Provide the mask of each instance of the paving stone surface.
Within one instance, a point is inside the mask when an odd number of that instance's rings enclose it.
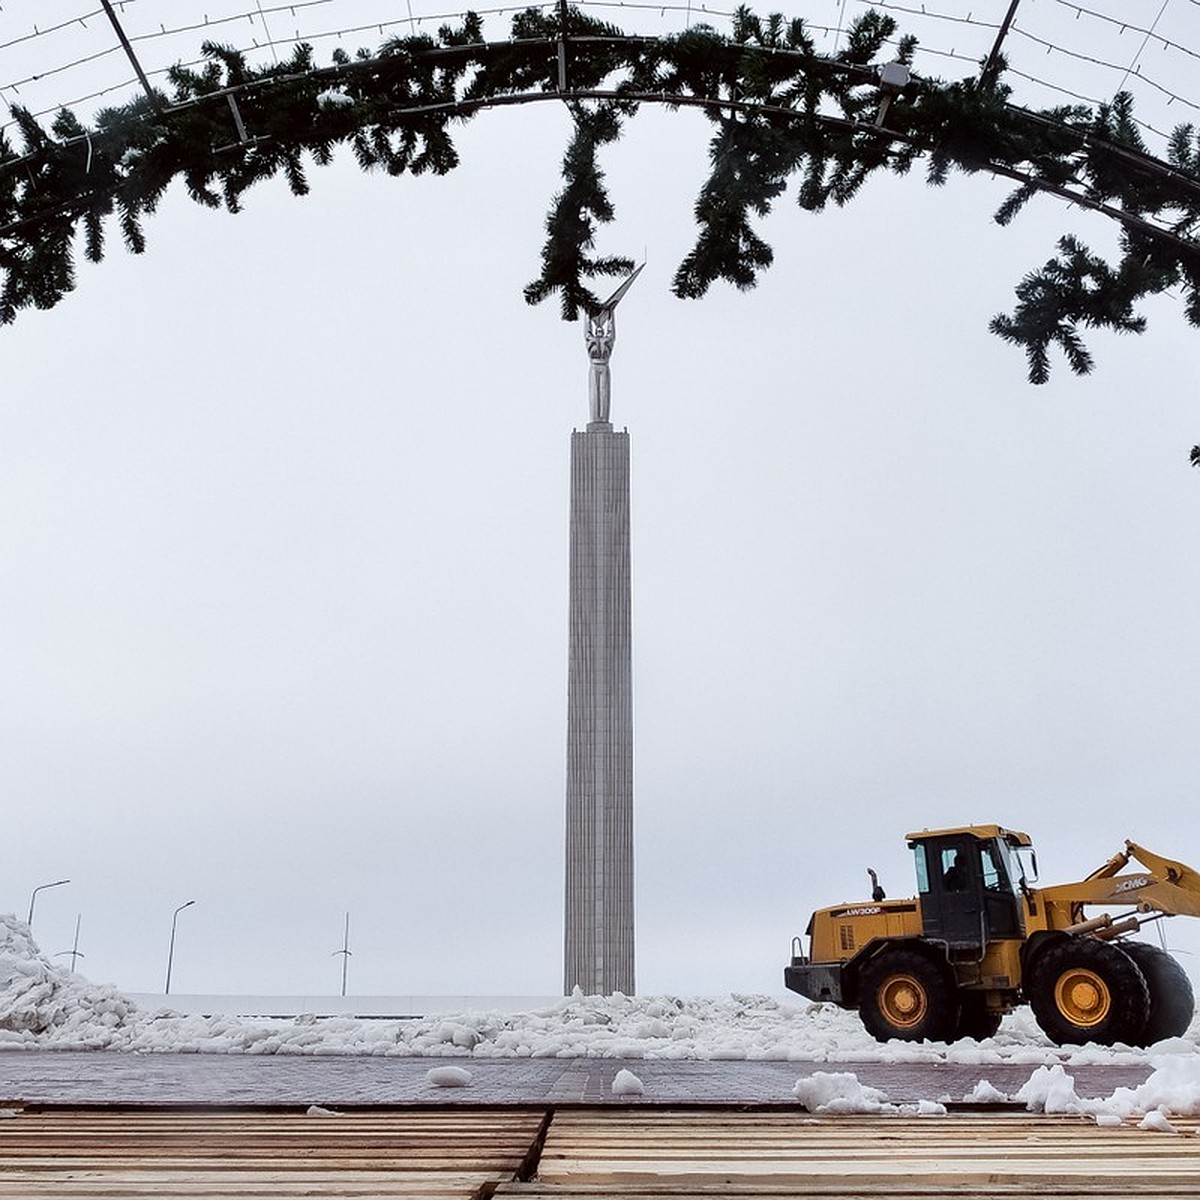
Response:
[[[983,1078],[1010,1095],[1026,1081],[1035,1068],[1027,1064],[951,1064],[809,1063],[794,1061],[700,1061],[584,1059],[507,1059],[220,1055],[202,1054],[0,1050],[0,1102],[36,1104],[345,1105],[585,1105],[612,1104],[795,1105],[791,1089],[798,1078],[819,1071],[852,1071],[863,1084],[878,1087],[896,1102],[949,1099],[958,1102]],[[1135,1086],[1146,1079],[1152,1069],[1148,1065],[1069,1068],[1081,1096],[1108,1096],[1119,1086]],[[468,1087],[444,1088],[429,1083],[430,1069],[451,1064],[466,1067],[473,1077]],[[643,1096],[613,1096],[612,1080],[622,1067],[634,1072],[644,1083]]]

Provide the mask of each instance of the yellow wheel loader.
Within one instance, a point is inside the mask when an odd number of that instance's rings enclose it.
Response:
[[[1200,875],[1192,868],[1152,853],[1132,842],[1080,882],[1040,888],[1030,837],[994,824],[907,834],[915,862],[917,896],[888,901],[872,869],[873,899],[817,910],[808,922],[808,955],[796,937],[784,985],[806,997],[858,1011],[866,1028],[878,1039],[950,1041],[962,1037],[985,1038],[995,1033],[1005,1012],[1029,1002],[1041,1029],[1057,1044],[1085,1043],[1147,1045],[1185,1032],[1195,1012],[1192,984],[1178,962],[1162,948],[1131,937],[1147,923],[1176,914],[1200,916]],[[1145,870],[1125,872],[1132,859]]]

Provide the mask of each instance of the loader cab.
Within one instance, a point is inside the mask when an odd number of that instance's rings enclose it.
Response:
[[[1024,937],[1019,875],[1014,865],[1016,848],[1030,844],[1027,836],[991,826],[909,834],[907,839],[914,856],[924,936],[945,942],[953,950],[980,950],[994,939],[1014,939]]]

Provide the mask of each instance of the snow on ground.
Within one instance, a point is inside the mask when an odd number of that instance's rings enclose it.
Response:
[[[62,1044],[80,1048],[108,1046],[115,1032],[127,1028],[136,1006],[111,985],[95,985],[44,958],[34,943],[28,926],[11,915],[0,915],[0,1045],[8,1044],[13,1037],[26,1044]]]
[[[981,1042],[880,1044],[865,1032],[856,1015],[825,1004],[785,1004],[761,995],[713,998],[572,996],[525,1014],[484,1010],[397,1020],[305,1016],[271,1019],[186,1015],[137,1005],[111,985],[96,985],[45,958],[32,940],[28,927],[15,917],[0,915],[0,1049],[104,1049],[149,1052],[476,1057],[597,1057],[631,1059],[775,1060],[812,1064],[845,1064],[859,1062],[979,1064],[983,1078],[987,1064],[1029,1064],[1031,1079],[1017,1094],[1007,1098],[982,1080],[967,1100],[1021,1102],[1032,1111],[1082,1113],[1097,1118],[1151,1113],[1200,1115],[1200,1022],[1194,1021],[1186,1036],[1161,1043],[1147,1051],[1120,1046],[1055,1047],[1044,1037],[1026,1008],[1008,1016],[995,1037]],[[1106,1100],[1080,1100],[1069,1072],[1072,1066],[1149,1063],[1156,1069],[1139,1089],[1120,1089]],[[886,1097],[867,1096],[851,1074],[833,1072],[813,1083],[798,1082],[797,1097],[819,1109],[840,1096],[846,1104],[885,1105]]]

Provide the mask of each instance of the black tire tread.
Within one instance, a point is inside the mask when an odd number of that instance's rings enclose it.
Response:
[[[1181,1036],[1188,1030],[1195,1015],[1195,1000],[1191,981],[1179,962],[1166,951],[1150,943],[1130,941],[1120,943],[1120,947],[1138,966],[1147,982],[1150,998],[1150,1012],[1138,1045],[1148,1046],[1164,1039]]]
[[[962,998],[959,1018],[954,1035],[955,1039],[971,1038],[977,1041],[984,1041],[994,1036],[998,1030],[1002,1021],[1002,1014],[988,1009],[984,997],[967,993]]]
[[[1028,996],[1038,1024],[1050,1039],[1060,1045],[1083,1044],[1089,1042],[1106,1045],[1117,1043],[1138,1044],[1150,1014],[1150,995],[1146,979],[1133,959],[1116,945],[1088,937],[1063,936],[1049,944],[1037,957],[1032,965]],[[1055,997],[1055,986],[1063,972],[1073,967],[1081,967],[1092,971],[1104,980],[1111,994],[1111,1008],[1107,1017],[1097,1025],[1085,1027],[1078,1026],[1059,1010]]]
[[[954,987],[946,970],[942,968],[928,955],[918,950],[900,947],[885,950],[864,967],[860,983],[860,1015],[865,1027],[880,1042],[895,1039],[913,1041],[948,1041],[953,1039],[959,1018],[959,1006]],[[908,974],[917,979],[925,990],[927,999],[927,1015],[918,1025],[905,1029],[893,1026],[879,1008],[876,1000],[878,989],[887,978],[896,974]]]

